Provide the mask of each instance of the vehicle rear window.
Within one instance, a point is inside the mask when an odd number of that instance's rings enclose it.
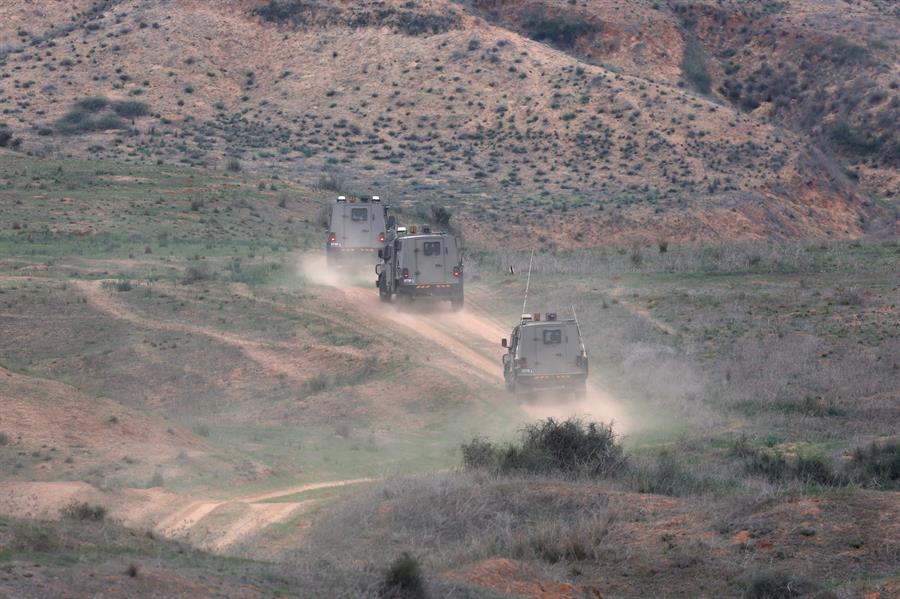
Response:
[[[424,255],[428,256],[441,255],[441,245],[439,241],[435,241],[431,242],[424,242]]]
[[[366,221],[368,216],[368,208],[351,208],[351,219],[354,221]]]
[[[543,331],[543,344],[560,344],[562,340],[562,334],[560,329],[547,329]]]

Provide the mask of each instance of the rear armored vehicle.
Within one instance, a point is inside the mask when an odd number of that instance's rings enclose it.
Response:
[[[510,339],[503,339],[501,345],[508,350],[502,357],[504,377],[508,389],[518,395],[554,390],[581,396],[585,393],[588,370],[588,362],[577,319],[558,319],[556,313],[547,313],[542,321],[540,314],[523,314],[519,323],[512,331]]]
[[[387,210],[378,196],[352,198],[341,196],[328,204],[328,239],[326,243],[326,254],[328,266],[334,266],[345,264],[374,264],[377,260],[376,253],[385,244]]]
[[[377,284],[381,301],[390,302],[393,296],[402,301],[412,301],[418,298],[430,298],[450,301],[454,310],[463,308],[464,299],[463,278],[463,265],[456,236],[441,232],[434,233],[427,225],[422,227],[412,225],[407,227],[398,227],[390,232],[388,241],[378,253],[381,263],[376,266]]]

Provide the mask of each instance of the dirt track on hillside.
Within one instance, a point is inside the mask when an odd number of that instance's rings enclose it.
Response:
[[[388,305],[380,301],[374,287],[363,287],[365,279],[328,269],[323,256],[306,256],[301,259],[300,269],[314,283],[336,288],[357,307],[367,313],[371,319],[385,319],[445,350],[444,356],[450,358],[450,367],[462,371],[468,376],[475,375],[487,383],[498,387],[498,393],[504,392],[499,388],[503,381],[501,362],[503,352],[499,341],[509,335],[509,329],[492,316],[477,294],[467,292],[465,309],[452,313],[447,302],[411,307]],[[529,418],[536,419],[551,417],[563,419],[572,416],[588,417],[605,421],[615,421],[618,432],[627,432],[630,426],[627,411],[613,397],[590,383],[585,398],[576,400],[548,397],[521,404],[521,409]]]

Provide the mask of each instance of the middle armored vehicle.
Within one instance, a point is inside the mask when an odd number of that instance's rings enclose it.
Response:
[[[327,264],[331,266],[372,264],[376,262],[375,253],[385,242],[387,226],[387,206],[383,205],[379,196],[354,197],[341,196],[328,204],[328,236],[325,248]]]
[[[501,345],[508,350],[502,357],[504,377],[507,389],[518,395],[526,395],[544,391],[556,390],[579,396],[585,394],[588,371],[588,359],[576,319],[558,319],[556,313],[547,313],[542,321],[541,314],[523,314],[520,322],[512,331],[510,339],[502,339]]]
[[[464,301],[463,264],[456,236],[442,232],[434,232],[427,226],[410,225],[409,227],[398,227],[390,232],[387,242],[378,253],[381,263],[376,265],[377,285],[381,301],[389,302],[395,296],[402,301],[412,301],[418,298],[431,298],[441,300],[449,300],[454,310],[462,309]]]

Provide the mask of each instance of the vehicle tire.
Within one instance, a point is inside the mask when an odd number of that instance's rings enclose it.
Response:
[[[391,301],[391,294],[386,288],[383,275],[379,277],[378,285],[379,293],[379,299],[383,302],[387,303]]]
[[[451,299],[451,309],[454,311],[461,311],[464,306],[464,296],[460,296],[457,298]]]

